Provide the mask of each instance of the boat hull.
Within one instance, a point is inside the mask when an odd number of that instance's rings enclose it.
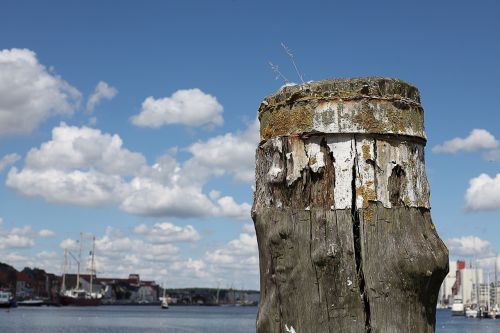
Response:
[[[33,307],[40,306],[44,305],[44,301],[40,300],[29,300],[25,301],[20,301],[16,304],[19,306],[26,306]]]
[[[61,305],[68,306],[96,306],[101,305],[101,300],[96,298],[76,298],[65,296],[60,296],[59,299]]]
[[[466,317],[469,318],[477,318],[478,316],[478,311],[474,310],[470,310],[466,311]]]

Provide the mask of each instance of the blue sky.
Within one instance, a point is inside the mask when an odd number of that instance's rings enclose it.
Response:
[[[175,286],[216,285],[258,288],[258,260],[248,207],[252,203],[251,176],[256,138],[255,116],[260,100],[281,87],[267,62],[273,61],[290,80],[299,80],[279,43],[284,42],[291,48],[306,80],[377,75],[400,78],[416,85],[421,93],[428,139],[426,159],[431,188],[432,215],[440,235],[449,246],[453,259],[478,253],[488,257],[500,249],[500,181],[499,122],[500,84],[499,4],[495,1],[424,1],[413,3],[399,1],[336,3],[325,1],[296,2],[292,1],[184,1],[180,2],[140,1],[3,1],[0,13],[0,193],[0,259],[16,266],[37,265],[52,271],[61,271],[62,247],[73,247],[80,231],[94,233],[98,240],[99,274],[110,276],[137,272]],[[176,110],[167,117],[153,117],[154,110]]]

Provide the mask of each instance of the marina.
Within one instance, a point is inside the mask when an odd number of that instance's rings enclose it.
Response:
[[[498,256],[494,256],[494,268],[487,271],[480,267],[477,259],[467,265],[464,260],[450,261],[450,268],[449,272],[441,286],[438,301],[438,308],[442,309],[447,308],[451,310],[452,316],[461,317],[487,319],[500,319],[500,308],[499,304],[500,296],[500,287],[498,281]]]

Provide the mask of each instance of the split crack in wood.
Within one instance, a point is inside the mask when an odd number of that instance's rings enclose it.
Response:
[[[369,297],[365,288],[366,284],[363,269],[363,254],[362,247],[361,224],[359,212],[357,208],[356,184],[357,174],[359,173],[358,158],[357,154],[355,153],[353,166],[352,167],[352,177],[351,186],[352,196],[351,213],[353,220],[353,234],[355,258],[358,285],[359,287],[363,302],[363,308],[365,315],[365,329],[366,333],[371,333],[372,328],[371,325],[371,317]],[[356,147],[356,136],[354,136],[354,147]]]
[[[429,188],[425,171],[424,149],[426,141],[423,125],[423,109],[411,109],[404,103],[389,103],[369,98],[378,88],[385,95],[419,96],[417,89],[398,80],[381,78],[364,78],[351,80],[333,80],[332,87],[325,82],[319,90],[327,94],[345,90],[356,94],[360,81],[363,97],[348,103],[340,99],[336,102],[319,100],[300,100],[290,97],[287,89],[277,93],[278,99],[267,99],[268,110],[260,115],[262,140],[257,151],[256,186],[252,215],[256,228],[261,276],[261,300],[257,323],[257,333],[277,333],[292,327],[299,332],[382,332],[395,333],[404,331],[435,332],[435,304],[440,282],[447,272],[448,252],[437,235],[430,216]],[[364,110],[374,111],[375,118],[365,117]],[[305,97],[315,92],[302,91]]]

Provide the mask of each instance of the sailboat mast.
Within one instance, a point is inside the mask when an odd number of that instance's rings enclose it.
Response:
[[[83,234],[84,233],[80,232],[80,242],[78,259],[77,264],[77,274],[76,285],[76,289],[79,289],[80,287],[80,272],[81,254],[82,250]]]
[[[66,247],[64,250],[64,261],[63,272],[61,288],[61,292],[65,290],[66,290],[66,275],[67,273],[68,257],[67,258],[68,251]]]
[[[94,257],[95,249],[95,236],[93,236],[93,241],[91,257],[91,265],[90,288],[90,296],[92,299],[93,285],[93,275],[95,271],[95,255]]]
[[[496,254],[495,259],[495,269],[494,280],[494,284],[495,302],[498,307],[498,291],[497,287],[498,283],[497,274],[498,269],[497,265],[498,261],[498,254]]]
[[[216,302],[217,306],[219,304],[219,300],[220,286],[220,282],[218,282],[217,287]]]
[[[479,281],[478,274],[478,262],[476,257],[475,260],[475,275],[476,293],[476,301],[479,308],[480,303],[479,286],[478,279]]]
[[[490,275],[488,272],[487,277],[487,309],[490,310]]]

